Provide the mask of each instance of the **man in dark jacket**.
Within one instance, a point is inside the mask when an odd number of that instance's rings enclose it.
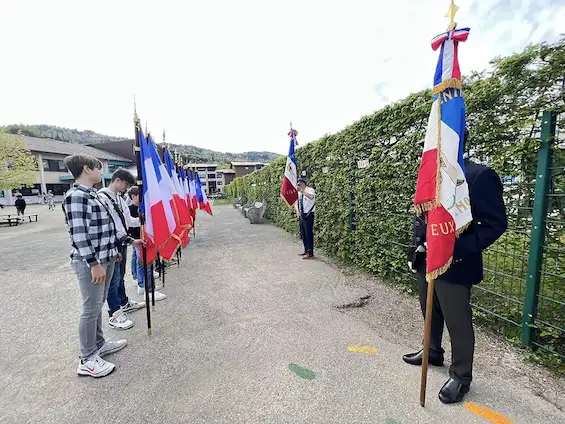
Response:
[[[19,192],[17,195],[17,198],[15,202],[15,208],[16,206],[18,216],[23,215],[25,215],[25,210],[27,205],[25,199],[23,199],[23,197]]]
[[[448,270],[436,279],[433,306],[429,364],[443,366],[444,359],[442,345],[443,326],[446,322],[450,334],[452,351],[452,361],[449,373],[450,377],[438,394],[443,403],[460,402],[469,390],[472,377],[472,368],[475,342],[470,302],[471,288],[483,279],[483,270],[482,251],[495,242],[508,228],[501,181],[496,172],[486,166],[477,164],[467,160],[465,164],[473,220],[469,228],[456,240],[452,263]],[[418,215],[415,219],[413,244],[409,257],[409,265],[416,274],[420,301],[422,312],[425,317],[427,295],[426,266],[426,223],[424,217]],[[423,349],[418,352],[404,355],[402,360],[413,365],[422,365]]]

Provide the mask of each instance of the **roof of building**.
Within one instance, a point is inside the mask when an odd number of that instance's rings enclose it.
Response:
[[[184,165],[191,168],[196,167],[204,167],[208,168],[212,167],[217,168],[218,165],[217,164],[203,163],[190,163],[186,165]]]
[[[64,142],[50,139],[22,136],[29,150],[33,152],[37,152],[57,154],[63,155],[86,154],[96,157],[98,159],[113,160],[127,162],[131,162],[131,160],[102,150],[76,143]]]
[[[89,146],[121,157],[126,158],[132,161],[135,161],[135,154],[134,150],[135,140],[133,139],[125,139],[121,140],[101,143],[93,144],[89,144]]]
[[[252,166],[261,165],[265,165],[265,163],[261,162],[231,162],[231,165],[234,166]]]
[[[235,174],[235,171],[232,169],[219,169],[215,171],[219,173],[230,174]]]

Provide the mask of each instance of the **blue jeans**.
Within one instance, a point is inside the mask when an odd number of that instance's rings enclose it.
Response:
[[[124,280],[127,258],[127,246],[123,246],[121,251],[122,259],[121,263],[116,262],[111,280],[107,299],[110,317],[115,312],[119,310],[121,306],[125,306],[129,300],[127,296],[126,296]]]
[[[151,275],[153,271],[153,266],[147,267],[147,273],[146,278],[144,278],[143,271],[143,267],[141,257],[142,253],[140,249],[134,248],[133,251],[133,257],[132,262],[135,261],[136,267],[136,272],[134,275],[136,276],[138,287],[145,287],[144,281],[147,280],[148,282],[148,289],[151,289]]]
[[[313,231],[314,223],[314,213],[312,212],[308,214],[302,214],[300,221],[300,231],[304,247],[304,252],[313,255],[314,251],[314,235]]]

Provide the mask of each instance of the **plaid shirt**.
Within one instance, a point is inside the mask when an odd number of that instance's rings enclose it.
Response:
[[[101,202],[95,189],[74,183],[72,190],[67,191],[63,203],[63,208],[72,246],[71,255],[72,260],[83,260],[90,266],[97,264],[103,264],[114,260],[118,255],[116,243],[116,229],[107,209]]]

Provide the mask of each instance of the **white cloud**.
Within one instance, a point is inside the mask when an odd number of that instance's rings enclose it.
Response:
[[[252,0],[206,2],[103,0],[88,4],[71,0],[4,0],[0,36],[4,43],[2,74],[3,89],[0,107],[0,123],[44,123],[92,130],[110,135],[133,136],[132,105],[135,93],[140,117],[158,137],[166,127],[168,141],[225,151],[264,150],[286,153],[289,119],[297,127],[301,144],[336,131],[387,103],[430,86],[438,54],[429,47],[429,40],[446,27],[447,0],[361,0],[339,1],[289,0],[277,3]],[[559,23],[565,22],[565,6],[562,1],[508,0],[459,0],[458,24],[471,27],[471,35],[460,51],[462,72],[485,68],[492,57],[518,51],[531,42],[557,40]]]

